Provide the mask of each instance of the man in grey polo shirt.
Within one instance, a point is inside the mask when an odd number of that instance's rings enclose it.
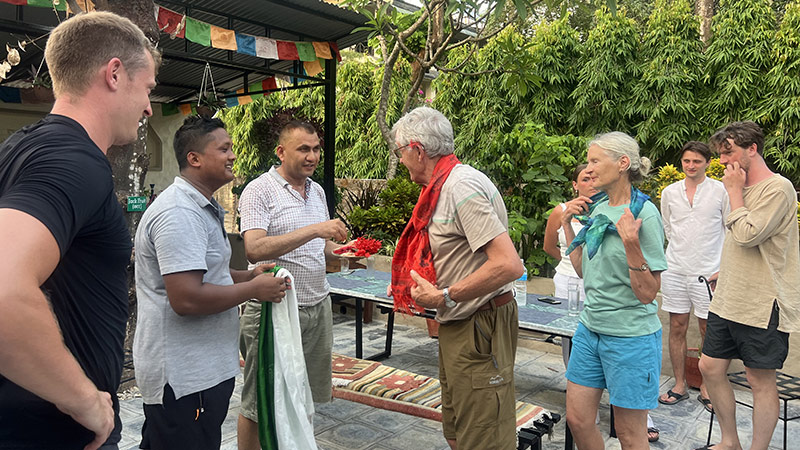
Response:
[[[237,348],[238,332],[237,305],[252,298],[262,301],[281,302],[288,283],[264,272],[272,266],[260,265],[247,272],[229,269],[231,250],[224,227],[224,211],[212,197],[215,191],[233,179],[232,164],[235,158],[230,137],[219,120],[190,115],[175,135],[174,147],[181,174],[146,210],[135,237],[138,316],[133,352],[137,383],[143,397],[145,418],[140,449],[220,449],[221,429],[239,369]]]
[[[310,179],[320,160],[321,146],[316,130],[308,123],[292,121],[281,130],[276,154],[282,163],[248,184],[240,199],[241,226],[248,260],[274,262],[290,271],[294,275],[306,368],[314,402],[328,402],[331,398],[332,318],[328,284],[325,277],[326,259],[337,259],[332,251],[342,246],[330,240],[345,241],[347,229],[339,219],[329,220],[325,194],[320,185]],[[261,310],[260,303],[248,302],[242,318],[240,347],[245,360],[242,406],[238,424],[238,445],[240,450],[259,449],[255,392],[257,359],[250,357],[257,350],[257,333]]]

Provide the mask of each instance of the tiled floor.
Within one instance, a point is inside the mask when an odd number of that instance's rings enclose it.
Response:
[[[360,404],[337,399],[328,404],[316,405],[315,431],[319,448],[327,450],[436,450],[449,448],[441,434],[441,425],[437,422],[373,408]],[[522,338],[518,352],[515,378],[518,399],[536,404],[562,414],[565,410],[565,387],[564,369],[559,347]],[[692,449],[705,444],[710,416],[696,399],[697,392],[693,390],[689,399],[673,406],[662,406],[650,412],[661,432],[661,439],[650,447],[657,449]],[[437,341],[428,337],[417,321],[399,316],[395,325],[392,356],[384,364],[429,376],[437,376]],[[121,415],[124,428],[120,449],[126,450],[138,448],[143,417],[140,398],[121,401]],[[334,313],[334,351],[348,355],[355,355],[353,318]],[[223,449],[229,450],[236,449],[236,422],[240,400],[241,380],[240,375],[231,403],[230,411],[223,428]],[[365,355],[382,350],[386,323],[379,320],[364,326]],[[740,437],[745,448],[749,447],[751,428],[751,409],[738,405],[737,410]],[[552,437],[545,439],[543,448],[550,450],[564,449],[564,420],[556,426]],[[789,424],[789,448],[795,448],[800,439],[800,421]],[[782,449],[783,429],[779,420],[770,448]],[[601,406],[601,430],[607,434],[609,414],[607,398],[604,394],[605,406]],[[606,449],[616,449],[620,446],[615,438],[606,438]],[[800,415],[800,401],[794,406],[790,406],[789,417]],[[744,401],[750,400],[749,391],[736,391],[737,398]],[[662,376],[662,392],[672,385],[672,379]],[[715,424],[711,442],[719,441],[719,427]]]

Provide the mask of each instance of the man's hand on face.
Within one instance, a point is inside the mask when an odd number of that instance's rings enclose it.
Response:
[[[745,185],[746,177],[746,171],[740,166],[739,162],[733,162],[732,164],[728,164],[724,170],[724,174],[722,178],[722,181],[725,187],[728,192],[735,191],[741,191]]]
[[[326,239],[332,239],[337,242],[344,242],[347,238],[347,230],[343,222],[338,219],[333,219],[317,224],[317,236]]]
[[[412,287],[410,292],[413,300],[420,306],[424,308],[432,309],[444,307],[444,299],[442,291],[438,287],[419,275],[416,271],[413,270],[409,273],[417,285]]]

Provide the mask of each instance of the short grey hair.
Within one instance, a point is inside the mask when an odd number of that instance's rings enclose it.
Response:
[[[629,176],[629,180],[633,183],[641,181],[647,176],[652,164],[648,157],[639,156],[639,146],[635,139],[625,133],[616,131],[595,135],[588,147],[595,145],[603,149],[612,158],[617,161],[623,156],[628,156],[630,163],[627,172]]]
[[[397,143],[403,146],[415,142],[422,144],[428,157],[433,158],[454,153],[454,135],[452,126],[449,120],[439,111],[428,107],[419,107],[402,116],[393,126],[392,133]]]

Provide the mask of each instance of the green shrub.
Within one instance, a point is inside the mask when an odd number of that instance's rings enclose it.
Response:
[[[578,85],[570,97],[574,102],[574,108],[570,120],[573,132],[590,135],[615,130],[630,133],[636,120],[631,99],[634,82],[642,75],[638,54],[640,38],[636,22],[626,16],[625,8],[621,8],[615,16],[604,6],[595,12],[596,25],[589,33],[583,48],[583,57],[578,70]]]
[[[368,207],[355,206],[347,216],[346,220],[349,225],[353,237],[368,236],[383,241],[382,253],[393,252],[397,240],[411,217],[412,213],[420,192],[420,187],[405,177],[399,176],[388,181],[387,186],[379,195],[379,204]]]
[[[633,98],[637,115],[643,118],[636,126],[637,138],[646,155],[655,161],[666,155],[671,156],[680,150],[685,142],[698,135],[700,114],[699,107],[695,97],[701,86],[703,62],[702,43],[699,38],[699,19],[693,13],[692,4],[687,0],[657,0],[644,35],[642,49],[643,69],[640,80],[635,84]]]
[[[711,42],[706,52],[705,82],[709,88],[703,105],[708,117],[704,120],[709,134],[719,127],[733,121],[754,119],[762,96],[771,94],[767,87],[766,76],[774,64],[772,51],[776,27],[775,14],[769,3],[762,0],[721,0],[719,11],[713,18]]]
[[[527,122],[514,127],[511,132],[498,136],[485,151],[469,163],[483,172],[495,183],[503,197],[509,215],[509,233],[532,274],[538,274],[549,258],[543,250],[542,245],[546,222],[551,208],[572,197],[568,178],[572,170],[584,157],[586,143],[585,139],[572,136],[547,136],[543,125]]]

